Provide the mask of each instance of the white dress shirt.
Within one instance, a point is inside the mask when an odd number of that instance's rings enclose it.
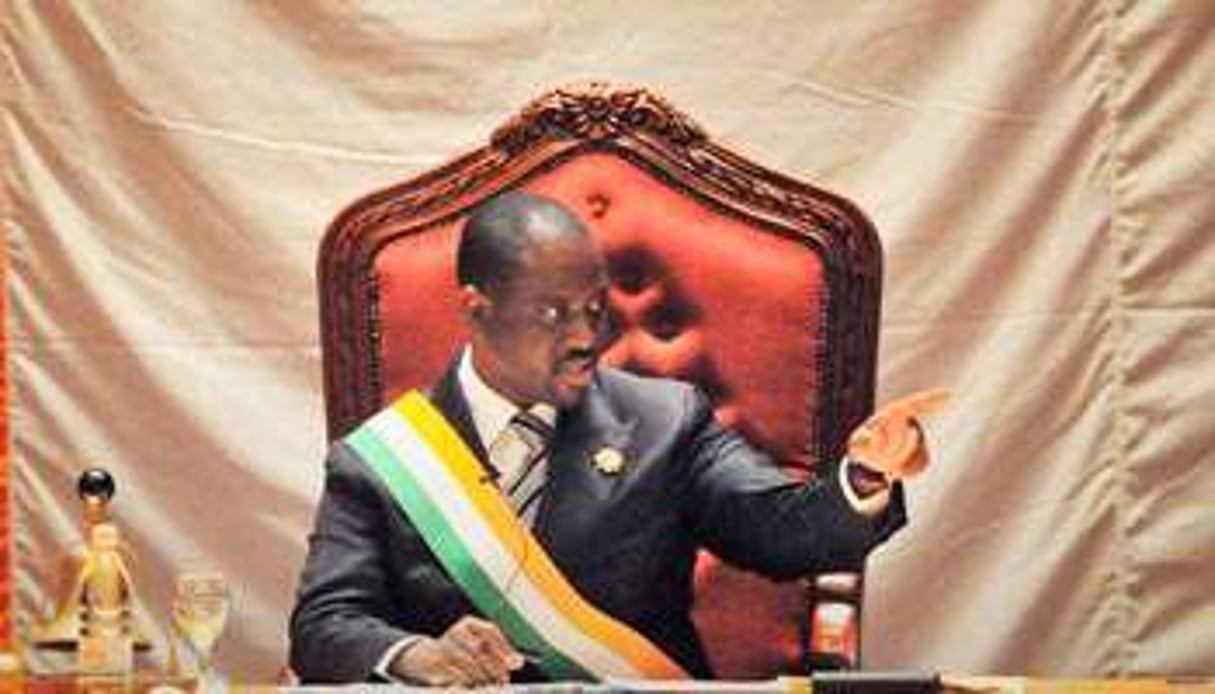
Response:
[[[461,355],[456,374],[458,383],[467,403],[474,426],[484,448],[489,451],[493,443],[508,427],[512,418],[522,410],[486,383],[477,372],[473,362],[473,356],[470,348],[466,348]],[[503,480],[511,480],[516,478],[523,460],[491,460]],[[554,427],[557,417],[557,411],[551,404],[538,403],[529,407],[528,411],[549,425]]]

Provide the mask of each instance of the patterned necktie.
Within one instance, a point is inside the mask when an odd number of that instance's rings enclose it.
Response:
[[[491,462],[507,472],[502,481],[501,487],[512,507],[529,527],[534,523],[545,481],[545,460],[553,434],[553,427],[530,411],[520,411],[510,421],[508,425],[492,444],[490,451]]]

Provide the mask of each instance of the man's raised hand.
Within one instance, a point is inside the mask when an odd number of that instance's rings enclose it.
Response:
[[[874,471],[882,473],[889,480],[908,478],[917,474],[927,467],[929,458],[923,435],[918,423],[919,418],[939,411],[949,401],[949,393],[941,388],[918,392],[893,401],[883,406],[851,434],[848,444],[848,458]]]

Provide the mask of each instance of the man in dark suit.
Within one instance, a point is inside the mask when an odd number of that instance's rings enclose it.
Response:
[[[458,250],[457,271],[469,342],[428,395],[495,480],[513,494],[536,469],[495,451],[513,417],[524,409],[542,436],[551,429],[531,491],[514,505],[568,581],[593,605],[641,633],[695,677],[712,676],[690,618],[692,569],[697,549],[706,547],[727,561],[777,580],[813,572],[857,568],[869,551],[905,523],[899,478],[927,463],[921,437],[905,412],[857,440],[866,464],[845,460],[838,474],[810,484],[794,481],[735,433],[716,424],[707,397],[687,383],[636,376],[598,364],[607,314],[607,278],[603,260],[585,227],[564,207],[538,196],[512,192],[485,203],[467,222]],[[476,685],[540,676],[485,612],[480,614],[440,565],[415,528],[345,442],[337,442],[329,453],[325,486],[291,624],[291,663],[305,681],[341,682],[385,678],[425,684]]]

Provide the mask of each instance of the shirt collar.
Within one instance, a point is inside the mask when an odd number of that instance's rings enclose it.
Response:
[[[476,432],[484,446],[488,447],[508,425],[512,417],[518,413],[521,409],[483,380],[474,365],[474,357],[471,347],[466,347],[462,352],[457,369],[458,382],[467,402]],[[537,403],[528,408],[530,412],[549,424],[554,425],[557,418],[556,408],[546,403]]]

